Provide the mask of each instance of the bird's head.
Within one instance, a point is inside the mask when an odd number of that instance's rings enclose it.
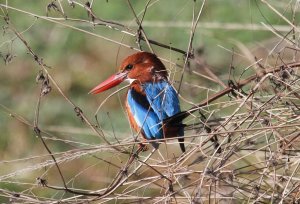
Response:
[[[146,52],[139,52],[127,57],[122,63],[120,67],[119,72],[113,75],[101,83],[90,91],[89,93],[96,94],[104,91],[116,86],[122,82],[126,80],[133,84],[137,83],[142,84],[148,82],[158,81],[163,79],[167,79],[167,72],[165,67],[162,62],[158,59],[156,55]]]

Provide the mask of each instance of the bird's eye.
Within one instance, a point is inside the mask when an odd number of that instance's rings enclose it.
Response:
[[[128,64],[125,68],[125,70],[130,70],[134,67],[133,66],[132,64]]]

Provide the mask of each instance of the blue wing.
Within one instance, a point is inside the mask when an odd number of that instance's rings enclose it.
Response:
[[[174,88],[166,81],[158,81],[160,82],[152,83],[147,83],[143,85],[143,87],[147,97],[147,99],[151,107],[154,111],[161,122],[168,117],[170,117],[180,112],[180,106],[177,94]],[[180,124],[176,124],[178,125],[178,136],[183,136],[184,134],[184,129],[182,125],[180,128]],[[184,152],[184,145],[180,143],[182,149]],[[160,138],[164,138],[162,134]],[[170,135],[173,136],[177,136],[175,135]],[[182,141],[181,138],[180,141]]]
[[[163,132],[161,125],[162,124],[156,114],[150,106],[145,96],[143,96],[138,93],[134,90],[130,89],[127,96],[128,103],[132,114],[139,127],[141,127],[147,139],[149,139],[162,138]]]
[[[134,89],[130,89],[128,93],[127,98],[129,106],[134,118],[137,123],[142,129],[147,139],[163,139],[162,121],[166,118],[172,116],[180,111],[180,107],[179,102],[176,91],[174,89],[167,81],[160,81],[155,83],[147,83],[143,84],[143,89],[145,93],[146,97],[138,93]],[[183,128],[181,128],[178,135],[183,135]]]
[[[161,82],[151,83],[147,83],[143,85],[144,90],[146,94],[148,102],[150,103],[150,105],[154,111],[161,121],[166,118],[172,116],[177,113],[180,112],[180,107],[179,102],[176,91],[174,89],[168,82],[164,81],[159,81]]]

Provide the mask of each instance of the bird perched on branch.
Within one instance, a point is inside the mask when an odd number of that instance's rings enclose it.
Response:
[[[135,131],[140,132],[144,139],[149,140],[161,139],[175,137],[179,137],[179,142],[181,150],[185,153],[184,138],[184,131],[183,126],[180,122],[176,124],[162,122],[167,118],[170,117],[180,112],[180,106],[177,93],[168,80],[168,74],[166,68],[156,55],[146,52],[139,52],[126,58],[121,64],[119,72],[110,77],[91,90],[90,93],[95,94],[102,92],[116,86],[122,82],[127,80],[130,84],[130,87],[128,91],[125,104],[130,124]],[[157,143],[152,142],[153,146],[158,147]]]

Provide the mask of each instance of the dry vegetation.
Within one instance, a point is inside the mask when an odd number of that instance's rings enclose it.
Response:
[[[76,0],[62,1],[48,1],[46,11],[42,16],[10,5],[8,0],[0,5],[4,35],[9,35],[10,39],[5,43],[22,45],[27,57],[39,68],[31,71],[36,74],[36,82],[30,81],[39,93],[30,109],[33,113],[31,121],[30,116],[21,114],[8,104],[0,103],[1,114],[5,112],[5,117],[17,121],[16,129],[27,128],[34,131],[35,139],[29,131],[27,140],[36,139],[39,148],[26,155],[19,155],[14,158],[9,157],[1,158],[0,165],[7,168],[0,170],[0,196],[4,202],[19,203],[185,203],[298,203],[300,199],[299,149],[300,145],[300,80],[299,76],[300,58],[298,16],[298,1],[287,1],[275,6],[273,1],[256,0],[262,5],[279,18],[286,31],[279,31],[277,25],[263,24],[255,29],[262,28],[273,34],[272,40],[251,48],[242,43],[236,42],[238,49],[219,48],[228,51],[231,65],[226,68],[226,78],[221,79],[212,67],[208,65],[201,51],[193,44],[195,31],[202,25],[199,21],[207,3],[206,1],[193,1],[193,18],[189,30],[189,39],[185,42],[187,49],[180,49],[174,44],[164,44],[158,39],[151,39],[143,27],[144,17],[155,1],[146,1],[142,11],[136,11],[133,2],[128,0],[126,11],[132,15],[137,25],[130,27],[122,22],[103,20],[100,14],[93,11],[93,6],[105,2],[92,1],[86,4]],[[139,141],[135,139],[137,135],[119,131],[112,118],[112,132],[105,130],[98,118],[85,111],[86,107],[80,106],[60,84],[61,79],[55,72],[55,68],[47,64],[47,56],[41,56],[31,45],[24,34],[30,31],[31,27],[21,30],[15,21],[11,20],[11,13],[33,17],[34,21],[50,22],[76,33],[84,34],[109,41],[126,49],[155,51],[163,49],[184,57],[180,63],[164,56],[160,56],[169,69],[172,81],[179,91],[184,108],[183,112],[167,120],[183,120],[187,124],[185,134],[187,150],[185,154],[180,154],[176,138],[161,142],[160,149],[141,152],[136,148]],[[47,114],[41,113],[41,109],[46,106],[53,94],[69,106],[65,111],[71,113],[73,120],[79,121],[77,127],[71,128],[62,122],[61,129],[51,130],[40,121],[46,121]],[[78,26],[103,27],[133,39],[136,43],[131,43],[100,35],[92,30]],[[117,97],[115,92],[98,103],[99,107],[94,106],[95,115],[102,112],[108,112],[105,107],[112,97]],[[75,18],[66,14],[67,9],[83,10],[87,17]],[[16,57],[13,52],[1,53],[5,64],[13,64]],[[197,80],[207,80],[215,86],[202,87]],[[248,64],[240,69],[234,64],[238,61]],[[202,97],[198,97],[194,87],[202,89]],[[76,135],[90,135],[87,141]],[[233,30],[242,25],[228,25]],[[14,149],[22,148],[15,143]],[[212,23],[210,26],[223,26]],[[291,15],[285,15],[288,9]],[[117,2],[108,1],[109,5]],[[8,71],[1,68],[0,72]]]

